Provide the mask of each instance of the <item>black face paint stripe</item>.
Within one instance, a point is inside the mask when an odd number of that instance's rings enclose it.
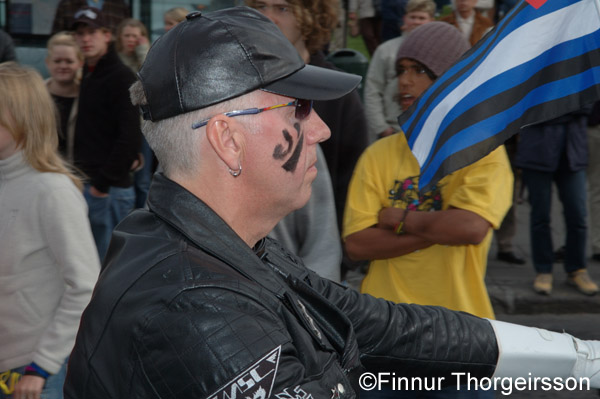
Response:
[[[285,129],[282,132],[283,136],[285,140],[288,144],[288,146],[287,150],[283,151],[283,147],[281,144],[277,144],[275,148],[273,153],[273,157],[278,160],[282,159],[290,153],[293,144],[293,140],[289,132]]]
[[[300,134],[298,143],[292,154],[292,155],[288,160],[288,161],[283,164],[282,168],[288,172],[294,172],[297,166],[303,147],[303,134]]]

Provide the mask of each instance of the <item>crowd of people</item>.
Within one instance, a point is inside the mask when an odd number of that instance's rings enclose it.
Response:
[[[527,263],[514,249],[516,192],[507,188],[525,187],[531,208],[530,230],[535,292],[551,296],[555,256],[550,229],[552,183],[556,183],[567,227],[563,261],[568,283],[586,296],[600,291],[587,272],[587,171],[597,174],[598,163],[589,158],[600,122],[600,105],[518,131],[510,143],[443,179],[426,192],[419,191],[419,166],[396,119],[443,73],[494,26],[507,4],[490,5],[480,0],[455,0],[451,5],[431,0],[349,0],[349,23],[358,25],[370,57],[363,98],[356,89],[360,78],[344,73],[327,60],[328,44],[344,10],[338,2],[326,0],[245,0],[245,6],[205,14],[175,7],[164,14],[164,35],[152,45],[147,29],[120,0],[105,0],[101,10],[78,0],[61,0],[47,47],[48,79],[16,61],[11,37],[0,31],[0,92],[9,94],[0,96],[0,263],[6,283],[0,287],[2,318],[12,322],[0,327],[4,350],[0,358],[0,399],[59,399],[64,397],[210,397],[236,389],[248,397],[261,385],[264,397],[300,390],[316,397],[352,397],[360,391],[355,381],[363,370],[396,371],[402,375],[446,377],[460,370],[479,377],[527,375],[535,361],[543,363],[546,344],[556,351],[553,370],[540,366],[539,376],[594,376],[598,344],[557,333],[537,334],[524,327],[496,322],[484,279],[492,239],[498,239],[497,259],[514,264]],[[404,389],[402,397],[489,398],[495,392],[444,385],[431,394]],[[346,272],[360,264],[365,275],[359,293],[344,284]],[[387,386],[359,394],[367,398],[399,397]],[[592,259],[600,260],[600,234],[592,219]],[[516,336],[523,336],[523,346],[501,346]],[[600,194],[590,189],[590,207],[598,207]],[[270,384],[258,384],[274,368]]]

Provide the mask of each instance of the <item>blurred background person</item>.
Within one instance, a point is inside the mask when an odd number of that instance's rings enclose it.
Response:
[[[115,34],[118,24],[124,19],[131,17],[130,8],[123,0],[106,0],[98,1],[76,0],[60,0],[57,6],[52,29],[52,33],[56,33],[60,31],[70,31],[75,20],[81,15],[75,15],[86,6],[97,8],[102,11],[104,20],[107,28],[111,30],[112,34]]]
[[[142,22],[136,19],[129,18],[122,21],[117,27],[115,47],[122,62],[131,69],[134,73],[138,72],[144,60],[149,49],[149,41],[148,30]]]
[[[9,392],[0,391],[0,398],[38,398],[51,399],[61,398],[66,369],[66,360],[73,346],[81,314],[90,298],[100,267],[87,216],[87,207],[81,192],[82,184],[59,155],[54,104],[40,75],[35,70],[12,63],[2,63],[0,67],[0,138],[0,235],[0,264],[2,279],[0,286],[0,356],[0,370]]]
[[[370,142],[392,134],[400,130],[397,119],[402,111],[396,99],[398,91],[396,67],[396,57],[400,46],[405,37],[415,28],[423,24],[434,20],[436,8],[436,4],[431,0],[409,0],[406,6],[406,13],[403,18],[404,22],[402,26],[403,35],[389,40],[379,45],[370,61],[365,81],[364,101],[367,120],[369,124]]]
[[[165,33],[171,29],[179,23],[182,22],[190,11],[182,7],[177,7],[167,10],[164,14],[164,27]]]
[[[314,108],[332,132],[330,139],[320,144],[323,151],[333,186],[338,232],[341,233],[341,226],[348,187],[356,162],[368,144],[368,128],[363,106],[358,92],[355,90],[339,99],[328,101],[314,101]],[[330,39],[333,30],[338,22],[339,3],[335,0],[246,0],[246,4],[258,10],[275,23],[294,46],[307,64],[332,69],[337,69],[334,65],[326,60],[323,50]],[[349,260],[344,260],[350,269],[355,266],[349,264]],[[346,265],[342,271],[344,275]]]
[[[522,181],[527,189],[530,208],[530,237],[532,260],[536,275],[532,288],[539,294],[550,295],[553,287],[553,265],[555,258],[551,227],[552,188],[555,183],[562,206],[566,232],[563,266],[567,276],[567,283],[585,295],[595,295],[599,290],[598,285],[591,279],[586,268],[587,222],[587,202],[586,169],[588,165],[588,144],[587,125],[590,108],[579,110],[549,121],[526,127],[520,130],[519,139],[514,165],[522,170]]]
[[[10,61],[16,61],[16,57],[14,43],[11,36],[7,33],[0,29],[0,63]]]
[[[349,0],[349,9],[348,18],[352,21],[358,21],[359,31],[367,48],[369,54],[371,57],[381,42],[381,36],[382,28],[380,4],[378,0],[376,5],[374,0]]]
[[[74,152],[75,166],[85,174],[84,196],[88,202],[90,223],[101,260],[107,251],[113,229],[135,206],[135,190],[133,186],[132,169],[140,151],[142,135],[140,128],[140,111],[130,101],[128,89],[136,80],[134,73],[122,63],[113,45],[113,36],[100,10],[92,7],[85,7],[75,14],[79,15],[72,27],[75,39],[84,56],[85,61],[79,99],[78,113],[75,129]]]
[[[349,94],[339,99],[330,101],[315,101],[314,108],[331,130],[331,139],[321,144],[327,163],[333,185],[338,223],[341,223],[347,188],[356,162],[368,143],[367,125],[362,102],[356,89]],[[327,61],[322,50],[328,42],[332,31],[337,24],[338,2],[330,0],[247,0],[247,4],[261,12],[275,23],[296,48],[307,64],[333,69],[338,69]]]
[[[457,27],[463,34],[470,43],[471,47],[484,36],[494,25],[491,19],[484,16],[475,8],[478,0],[453,0],[453,12],[450,14],[441,18],[440,21],[449,23]]]
[[[46,86],[52,97],[58,109],[58,123],[59,151],[64,158],[73,164],[73,148],[81,75],[81,71],[83,64],[83,56],[72,34],[68,32],[59,32],[52,36],[47,43],[47,55],[45,63],[50,75],[46,82]]]
[[[382,41],[386,41],[392,39],[401,35],[402,33],[403,18],[405,13],[405,8],[408,0],[380,0],[381,4],[382,28]]]
[[[135,74],[139,71],[149,49],[149,43],[148,30],[142,22],[136,19],[129,18],[122,21],[117,28],[115,48],[122,62]],[[143,208],[147,198],[155,163],[152,150],[143,136],[138,160],[135,166],[134,182],[135,196],[135,208]]]

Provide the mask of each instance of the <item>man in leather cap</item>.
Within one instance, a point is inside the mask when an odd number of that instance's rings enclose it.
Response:
[[[304,204],[311,194],[311,182],[315,178],[316,144],[328,138],[330,131],[311,107],[311,100],[325,100],[344,95],[358,84],[360,77],[307,65],[275,25],[255,10],[241,7],[206,14],[194,13],[154,43],[131,91],[134,104],[140,105],[145,120],[143,130],[164,171],[153,179],[147,209],[133,211],[114,232],[93,299],[83,315],[77,341],[71,355],[65,389],[65,398],[344,398],[357,398],[358,386],[372,376],[364,371],[413,378],[429,378],[455,385],[457,372],[473,378],[527,376],[592,378],[592,385],[600,385],[599,365],[592,352],[599,350],[599,342],[577,340],[571,336],[486,320],[443,308],[391,303],[365,295],[322,278],[305,268],[299,259],[265,236],[283,216]],[[551,361],[544,361],[548,352],[553,354]]]

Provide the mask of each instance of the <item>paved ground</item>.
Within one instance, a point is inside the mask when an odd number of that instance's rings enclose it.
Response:
[[[562,264],[555,263],[553,273],[555,281],[552,296],[541,296],[534,292],[531,287],[535,274],[531,260],[528,219],[529,205],[524,202],[517,205],[518,230],[514,242],[516,252],[528,260],[525,265],[513,265],[495,260],[496,247],[494,242],[490,251],[486,282],[495,310],[498,314],[507,313],[511,314],[568,313],[600,313],[600,295],[589,297],[580,293],[565,283],[566,276]],[[552,217],[554,247],[560,247],[564,241],[565,233],[559,201],[555,198]],[[593,279],[600,284],[600,263],[590,259],[588,263],[588,270]],[[597,339],[600,339],[600,328],[597,329]]]
[[[543,296],[534,292],[531,287],[535,274],[531,261],[529,242],[528,220],[529,204],[521,203],[516,207],[519,221],[517,235],[515,241],[516,251],[529,261],[524,265],[516,266],[495,260],[496,248],[494,243],[490,252],[486,282],[498,319],[505,321],[557,331],[565,331],[580,338],[600,340],[600,294],[592,297],[583,295],[565,283],[565,274],[561,264],[555,264],[553,273],[555,282],[551,296]],[[509,397],[513,399],[599,399],[600,395],[599,390],[547,391],[539,390],[516,392],[507,396],[497,393],[497,398]],[[563,244],[565,232],[560,207],[555,197],[553,212],[553,236],[555,248]],[[596,282],[600,284],[600,263],[590,260],[587,266],[590,274]]]

